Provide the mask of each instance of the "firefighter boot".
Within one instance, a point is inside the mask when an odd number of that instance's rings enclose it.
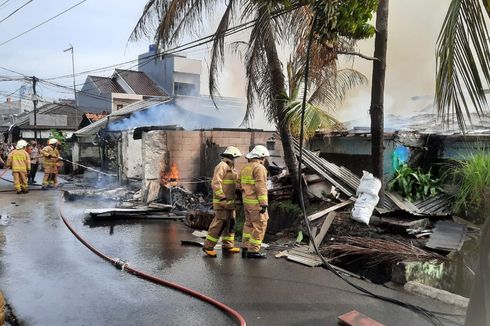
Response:
[[[248,249],[246,248],[242,248],[241,255],[242,253],[242,258],[246,258],[246,256]]]
[[[232,247],[228,248],[224,248],[222,249],[224,253],[238,253],[240,252],[240,248],[236,247]]]
[[[216,257],[217,255],[216,251],[214,249],[210,249],[202,247],[204,248],[202,249],[205,253],[207,255],[211,257]]]

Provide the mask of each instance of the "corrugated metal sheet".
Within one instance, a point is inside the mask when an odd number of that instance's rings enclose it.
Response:
[[[429,239],[426,245],[429,248],[449,251],[460,250],[464,242],[466,234],[466,225],[460,224],[450,221],[438,221],[436,224],[432,234]]]
[[[378,211],[383,214],[399,210],[405,211],[413,215],[426,216],[442,216],[451,214],[450,206],[450,197],[444,194],[433,197],[427,199],[412,203],[404,199],[397,194],[386,191],[385,199]],[[303,163],[312,169],[321,176],[331,183],[347,196],[351,197],[355,195],[360,182],[360,178],[345,167],[339,166],[316,155],[312,152],[303,148]],[[296,154],[299,155],[299,144],[296,140],[292,140]]]

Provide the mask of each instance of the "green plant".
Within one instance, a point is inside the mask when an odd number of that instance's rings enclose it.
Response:
[[[50,131],[53,138],[57,139],[60,143],[61,144],[61,148],[63,151],[67,151],[69,149],[69,145],[66,143],[66,139],[63,134],[62,132],[58,131],[55,129],[51,129],[51,131]]]
[[[438,194],[441,190],[441,180],[432,175],[431,171],[425,172],[419,168],[413,169],[404,163],[396,172],[394,179],[389,182],[389,189],[397,191],[404,197],[410,201],[423,199]]]
[[[465,209],[471,206],[477,207],[482,213],[485,199],[485,189],[490,188],[490,154],[482,150],[483,151],[471,155],[467,160],[458,160],[455,167],[450,170],[453,184],[457,185],[457,190],[455,197],[454,206],[455,210]]]

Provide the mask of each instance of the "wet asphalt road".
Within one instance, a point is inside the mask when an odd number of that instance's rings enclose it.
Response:
[[[33,191],[28,194],[0,193],[0,213],[10,215],[9,219],[0,225],[0,287],[19,319],[27,325],[231,325],[233,321],[216,308],[181,293],[148,282],[118,270],[88,250],[69,231],[58,216],[59,191]],[[309,268],[280,259],[246,260],[237,255],[221,256],[215,259],[204,257],[198,247],[180,246],[180,239],[193,239],[192,232],[182,222],[163,220],[122,220],[106,223],[84,224],[82,211],[86,208],[101,208],[113,205],[108,202],[77,201],[64,203],[64,212],[79,233],[100,250],[109,256],[122,258],[138,269],[194,289],[223,302],[240,312],[250,325],[337,325],[336,316],[355,309],[387,325],[431,325],[424,318],[403,308],[362,295],[334,276],[320,268]],[[457,309],[428,299],[354,280],[372,291],[421,305],[428,309],[456,313]],[[9,189],[10,185],[0,180],[0,190]],[[455,325],[446,321],[446,325]]]

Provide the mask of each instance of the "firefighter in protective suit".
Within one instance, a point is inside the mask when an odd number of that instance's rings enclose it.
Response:
[[[220,163],[215,167],[211,185],[213,192],[213,208],[215,215],[209,227],[207,236],[204,245],[203,250],[208,256],[215,257],[217,254],[214,248],[220,236],[222,237],[222,248],[223,252],[234,253],[240,252],[240,249],[234,246],[235,207],[235,194],[237,182],[237,174],[234,168],[236,159],[242,156],[241,152],[236,147],[230,146],[220,155],[222,159]]]
[[[268,204],[267,175],[267,170],[264,165],[265,159],[270,156],[269,152],[265,146],[261,145],[257,145],[245,156],[250,162],[240,171],[239,181],[239,185],[242,191],[242,199],[245,216],[245,221],[242,236],[242,258],[266,258],[265,253],[260,253],[261,244],[265,235],[267,224],[269,217],[267,212]]]
[[[48,186],[54,186],[56,178],[57,170],[57,165],[59,158],[59,153],[56,147],[58,140],[54,138],[48,140],[48,145],[41,150],[41,154],[44,160],[43,162],[44,168],[44,176],[43,178],[42,189],[47,189]]]
[[[28,144],[25,140],[19,140],[16,145],[16,149],[10,152],[7,159],[6,166],[12,168],[12,174],[14,182],[14,187],[18,194],[24,193],[28,193],[28,174],[30,170],[30,159],[29,155],[25,150]]]

